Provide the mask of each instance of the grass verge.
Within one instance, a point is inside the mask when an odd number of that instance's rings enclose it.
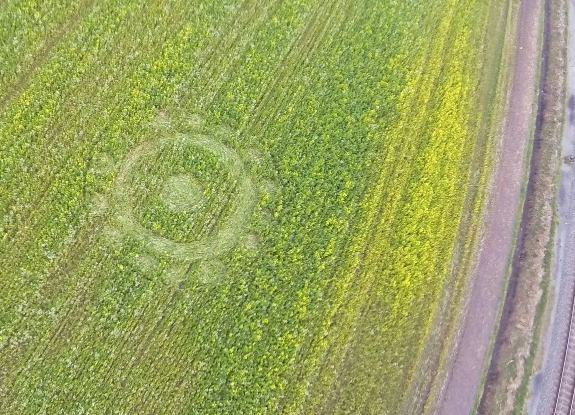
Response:
[[[564,113],[565,51],[566,1],[553,1],[545,4],[547,17],[543,49],[547,54],[541,73],[541,91],[529,185],[527,191],[523,216],[522,231],[516,252],[505,308],[496,340],[495,350],[479,406],[479,414],[518,414],[524,412],[530,379],[536,366],[542,321],[545,315],[549,292],[549,283],[554,240],[556,179],[560,163],[560,144]]]

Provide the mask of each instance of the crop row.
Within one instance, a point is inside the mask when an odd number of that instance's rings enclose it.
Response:
[[[449,271],[470,173],[469,169],[476,131],[472,105],[482,53],[471,46],[481,37],[483,1],[468,2],[465,6],[451,0],[415,1],[187,1],[106,0],[87,7],[83,12],[52,11],[63,18],[68,15],[65,32],[0,111],[0,408],[4,413],[398,413]],[[138,155],[161,138],[206,136],[219,144],[212,149],[191,145]],[[203,194],[184,202],[163,193],[185,185]],[[38,44],[34,32],[22,35],[30,48]],[[199,203],[188,211],[179,204]],[[16,62],[16,52],[6,52]]]

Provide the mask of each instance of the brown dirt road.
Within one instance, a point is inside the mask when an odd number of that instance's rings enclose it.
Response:
[[[478,389],[482,383],[486,362],[490,361],[487,353],[491,351],[491,341],[499,314],[501,299],[514,243],[515,230],[521,207],[521,191],[524,179],[527,155],[536,113],[537,94],[536,89],[540,51],[539,39],[542,7],[542,0],[521,0],[517,25],[515,56],[507,107],[502,127],[498,156],[489,191],[489,200],[483,224],[484,228],[469,288],[469,298],[458,344],[454,352],[456,356],[436,413],[440,415],[467,415],[473,410]]]

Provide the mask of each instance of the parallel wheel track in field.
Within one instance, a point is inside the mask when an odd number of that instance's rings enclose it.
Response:
[[[72,13],[68,19],[52,37],[48,38],[44,46],[37,52],[35,57],[27,69],[22,72],[18,79],[16,79],[12,87],[7,88],[3,93],[0,93],[0,108],[4,108],[11,100],[22,92],[28,84],[31,78],[42,65],[51,55],[54,50],[77,25],[81,20],[92,8],[95,4],[95,0],[86,0],[80,5],[76,11]]]
[[[238,21],[241,29],[237,31],[238,34],[231,40],[222,37],[215,48],[214,46],[200,65],[200,74],[208,73],[217,67],[220,72],[224,65],[219,61],[215,52],[219,51],[221,55],[227,57],[235,55],[234,51],[243,50],[250,37],[244,34],[250,33],[249,28],[262,24],[272,11],[273,12],[282,4],[281,0],[274,2],[272,7],[265,8],[257,7],[262,4],[262,0],[250,0],[244,5],[245,9]],[[49,54],[64,38],[69,31],[67,28],[72,27],[72,23],[68,23],[60,32],[61,32],[55,39],[49,43],[50,48],[45,51],[43,50],[41,54],[42,59],[36,59],[33,71],[28,74],[18,82],[18,88],[24,89],[28,81],[35,71],[47,58]],[[61,322],[55,332],[59,334],[63,332],[69,324],[69,319],[75,312],[70,313],[71,310],[77,310],[78,305],[85,301],[85,297],[81,296],[76,300],[72,300],[71,308]],[[48,349],[57,335],[53,335],[48,343],[45,347],[35,347],[33,351],[26,361],[26,367],[31,364],[31,360],[36,359],[36,363],[42,360]],[[70,263],[69,256],[73,256],[73,252],[66,256],[61,265],[56,272],[63,277],[67,276],[75,266],[75,260],[73,260],[74,264]],[[71,21],[75,24],[91,7],[95,2],[92,0],[87,0],[81,16],[77,13]],[[151,330],[148,334],[143,346],[138,348],[138,355],[142,355],[148,349],[152,334],[156,330]],[[244,192],[240,202],[242,216],[251,204],[251,197],[249,202],[246,202],[246,192]],[[229,232],[224,232],[223,239],[225,243],[217,247],[221,249],[229,245],[233,235],[229,235]],[[4,100],[0,94],[0,108],[8,103],[18,93],[15,93]],[[48,191],[49,186],[46,186],[35,204],[38,204],[44,198]],[[251,192],[251,183],[245,181],[246,178],[242,175],[245,179],[240,183],[244,185],[243,190],[247,185],[249,189],[248,194],[253,196]],[[232,228],[236,228],[241,225],[238,221],[234,221]],[[234,164],[237,171],[237,159]],[[249,12],[250,8],[254,12]],[[225,49],[225,54],[221,51]],[[208,79],[211,75],[206,76]],[[71,251],[75,251],[72,247]]]

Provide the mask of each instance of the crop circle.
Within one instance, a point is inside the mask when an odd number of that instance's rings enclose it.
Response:
[[[123,233],[135,238],[149,250],[179,261],[191,261],[216,257],[230,250],[244,231],[252,210],[254,195],[252,183],[244,168],[242,160],[234,150],[205,135],[176,134],[168,137],[146,142],[138,146],[129,153],[116,178],[113,196],[117,222]]]

